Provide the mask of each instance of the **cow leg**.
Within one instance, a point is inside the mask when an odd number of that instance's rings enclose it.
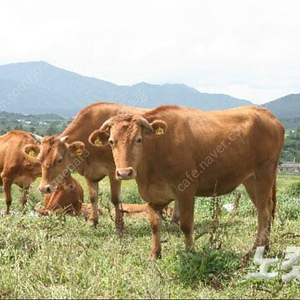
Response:
[[[52,194],[45,194],[44,197],[43,201],[44,203],[45,208],[47,208],[48,205],[50,201],[52,196],[54,195]]]
[[[98,190],[99,192],[98,182],[92,182],[86,179],[88,189],[89,197],[91,204],[90,220],[95,228],[98,224],[98,211],[97,213],[98,205]]]
[[[25,214],[25,207],[27,202],[29,191],[29,187],[25,187],[24,189],[23,187],[23,194],[20,200],[21,204],[22,204],[23,214]]]
[[[173,221],[171,222],[175,222],[173,223],[179,224],[180,219],[179,212],[178,202],[176,199],[174,202],[174,209],[171,220]]]
[[[123,213],[120,206],[121,183],[121,181],[115,179],[115,174],[111,174],[113,175],[109,176],[110,180],[111,198],[111,202],[113,203],[115,210],[115,226],[118,231],[121,232],[124,230],[124,226]]]
[[[3,180],[3,187],[5,195],[6,207],[6,214],[9,214],[10,210],[10,208],[12,201],[11,192],[12,180],[7,180],[9,179],[5,178]]]
[[[160,235],[162,224],[161,214],[161,210],[154,209],[151,205],[148,204],[148,216],[150,223],[150,224],[152,231],[152,243],[151,250],[149,258],[149,260],[153,260],[159,258],[161,258],[161,246]]]
[[[82,206],[82,200],[77,198],[75,199],[74,200],[72,204],[72,207],[74,211],[74,215],[79,216],[81,214]]]
[[[193,237],[194,219],[194,208],[195,198],[193,197],[188,197],[186,198],[182,198],[178,200],[178,205],[180,217],[180,227],[185,236],[185,240],[186,248],[187,251],[194,251],[194,241]]]
[[[257,210],[258,220],[258,230],[256,238],[254,243],[253,248],[254,249],[259,246],[265,246],[267,250],[269,247],[269,241],[271,226],[273,220],[276,202],[275,179],[271,180],[267,180],[265,176],[264,180],[259,181],[258,178],[250,177],[244,184],[244,185],[249,195]]]

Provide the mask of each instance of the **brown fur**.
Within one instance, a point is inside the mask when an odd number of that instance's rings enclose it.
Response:
[[[12,200],[11,193],[11,188],[12,184],[17,184],[21,188],[25,190],[21,200],[23,208],[23,210],[27,201],[28,190],[32,182],[34,182],[41,174],[41,168],[40,164],[36,158],[27,155],[22,151],[26,144],[36,144],[36,141],[29,133],[17,130],[13,130],[8,132],[0,137],[0,184],[4,189],[6,205],[6,213],[9,213]]]
[[[39,157],[42,165],[42,176],[40,184],[40,191],[48,193],[54,190],[58,179],[62,176],[64,172],[70,168],[75,168],[79,174],[85,177],[88,185],[89,196],[92,206],[90,219],[96,227],[98,220],[98,213],[97,209],[98,203],[98,182],[106,176],[109,176],[111,188],[111,200],[115,207],[116,211],[116,226],[119,230],[123,230],[123,224],[122,215],[119,210],[119,205],[121,182],[115,179],[115,166],[110,147],[106,147],[101,149],[95,147],[88,143],[88,137],[92,131],[99,128],[105,120],[120,113],[141,113],[147,111],[136,108],[132,108],[119,104],[99,102],[88,106],[80,111],[70,125],[58,136],[44,137],[41,144]],[[75,150],[78,145],[85,145],[85,151],[77,155]],[[68,140],[63,143],[59,139],[68,135]],[[63,161],[59,162],[60,158]]]
[[[160,237],[161,223],[159,212],[173,200],[178,200],[180,219],[180,226],[185,236],[186,246],[190,250],[194,248],[193,231],[194,207],[195,196],[209,197],[228,193],[243,183],[258,213],[258,232],[253,247],[262,246],[268,247],[271,224],[273,220],[276,204],[276,172],[284,140],[284,127],[268,110],[253,106],[220,111],[212,111],[208,112],[176,106],[163,106],[147,112],[141,116],[133,114],[130,119],[121,116],[110,118],[109,123],[109,132],[116,169],[116,176],[121,179],[136,179],[140,195],[149,203],[149,213],[152,232],[152,245],[150,259],[160,257],[161,249]],[[142,125],[144,121],[151,123],[152,131]],[[100,133],[96,131],[90,137],[91,142]],[[128,130],[122,130],[126,124]]]
[[[76,179],[69,175],[66,179],[70,187],[69,190],[65,189],[63,185],[59,187],[51,194],[44,195],[44,203],[45,207],[38,210],[39,214],[43,215],[47,215],[52,212],[65,213],[72,215],[77,215],[81,214],[82,204],[84,200],[84,192],[80,184]]]
[[[147,217],[148,215],[148,204],[127,204],[123,203],[121,206],[121,210],[124,216],[135,217]],[[174,211],[173,208],[169,207],[167,207],[162,211],[162,215],[165,216],[172,216]],[[114,209],[112,209],[111,212],[112,215],[116,214],[115,213]]]

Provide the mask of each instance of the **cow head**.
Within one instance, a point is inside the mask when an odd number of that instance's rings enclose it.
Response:
[[[39,189],[42,193],[50,193],[54,192],[57,188],[62,187],[67,190],[73,189],[70,185],[70,170],[68,170],[74,166],[72,159],[76,159],[76,157],[81,156],[84,152],[85,147],[84,143],[77,141],[70,144],[67,144],[68,136],[61,137],[55,136],[46,136],[41,140],[41,144],[39,147],[39,151],[38,158],[41,164],[42,170],[42,176],[40,184]],[[35,151],[32,149],[28,148],[26,152]]]
[[[89,141],[93,146],[102,147],[110,144],[112,151],[116,167],[116,178],[120,180],[129,179],[134,179],[136,176],[136,171],[142,156],[143,148],[145,145],[145,140],[149,138],[159,137],[165,133],[167,126],[165,122],[160,120],[155,120],[150,123],[147,119],[139,115],[126,115],[122,114],[111,118],[104,122],[100,129],[93,132],[89,137]]]

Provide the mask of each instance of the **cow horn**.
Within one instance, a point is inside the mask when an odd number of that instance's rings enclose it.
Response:
[[[146,127],[144,128],[148,129],[153,132],[154,131],[153,128],[149,122],[145,118],[141,117],[140,118],[140,122],[141,126]]]
[[[99,130],[101,131],[105,131],[111,127],[112,123],[111,124],[111,119],[109,119],[105,121],[102,125]]]
[[[68,139],[69,138],[68,135],[66,136],[64,136],[60,138],[60,142],[63,143],[65,143]]]
[[[40,143],[42,139],[42,137],[33,133],[29,133],[35,140],[36,141]]]

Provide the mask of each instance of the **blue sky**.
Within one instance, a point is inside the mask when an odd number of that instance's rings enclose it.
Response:
[[[107,0],[63,0],[42,1],[34,0],[18,1],[14,0],[6,1],[1,0],[0,19],[0,65],[23,61],[36,61],[43,60],[61,68],[112,82],[121,85],[132,85],[143,81],[154,84],[175,83],[183,83],[197,89],[201,92],[222,93],[261,104],[292,93],[300,93],[300,36],[299,32],[300,26],[300,1],[294,0],[279,1],[275,0],[159,0]]]

